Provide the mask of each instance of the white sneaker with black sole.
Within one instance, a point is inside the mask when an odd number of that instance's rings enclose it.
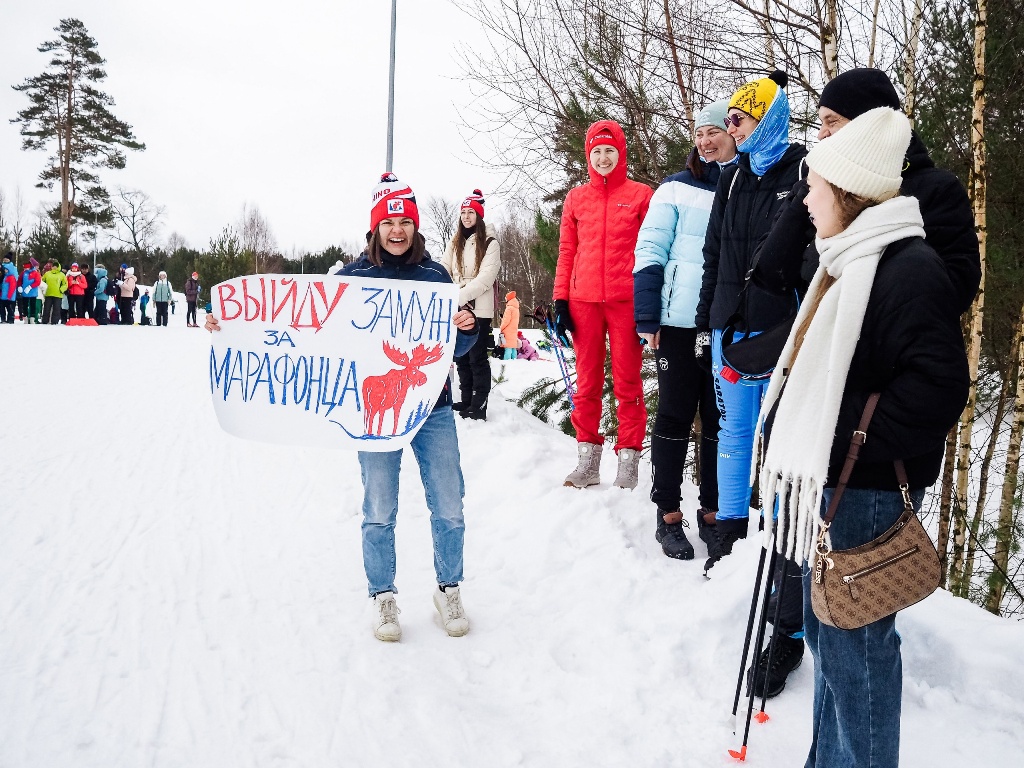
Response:
[[[374,634],[377,639],[386,642],[396,642],[400,640],[402,632],[398,619],[399,610],[393,592],[384,592],[374,596],[374,602],[378,613],[375,625]]]
[[[461,637],[469,632],[469,622],[467,618],[461,601],[460,588],[456,586],[443,587],[439,587],[434,593],[433,600],[435,607],[440,615],[444,629],[450,637]]]

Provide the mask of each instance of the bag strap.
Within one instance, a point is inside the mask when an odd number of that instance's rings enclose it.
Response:
[[[840,502],[850,478],[855,464],[859,457],[860,449],[867,441],[867,430],[881,394],[876,392],[870,395],[864,409],[858,428],[853,433],[848,451],[840,477],[823,521],[826,525],[832,522],[836,514]],[[898,477],[903,466],[901,461],[897,461],[897,475],[901,484],[905,484],[906,478],[905,469],[902,473],[902,478]]]

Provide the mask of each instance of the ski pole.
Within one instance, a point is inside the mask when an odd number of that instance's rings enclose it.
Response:
[[[783,556],[780,569],[780,578],[775,609],[773,617],[773,629],[769,645],[766,673],[764,682],[762,686],[762,693],[760,709],[759,713],[755,716],[759,723],[767,722],[769,717],[765,712],[768,684],[768,679],[777,646],[777,641],[780,631],[779,627],[782,607],[785,598],[786,588],[789,577],[786,572],[787,559]],[[782,536],[783,543],[787,540],[789,519],[787,515]],[[756,682],[757,670],[755,668],[752,681]]]
[[[728,750],[730,756],[741,761],[745,761],[754,701],[752,679],[747,692],[748,703],[743,738],[740,750]],[[767,608],[771,593],[772,579],[767,579],[764,591],[755,644],[759,651],[763,643],[767,621]],[[773,539],[768,569],[769,574],[774,573],[777,557],[777,550]],[[775,529],[777,536],[777,525]]]
[[[555,331],[550,315],[550,307],[544,317],[547,329],[552,339],[553,344],[569,402],[570,412],[574,411],[574,403],[571,382],[568,374],[567,365],[564,358],[563,346]]]
[[[732,716],[736,718],[742,687],[742,683],[748,657],[756,612],[758,597],[760,593],[767,551],[762,545],[753,593],[746,630],[744,643],[732,710]],[[734,722],[734,734],[737,729]]]

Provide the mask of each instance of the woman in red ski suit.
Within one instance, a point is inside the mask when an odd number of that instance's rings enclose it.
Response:
[[[556,333],[565,342],[570,332],[576,356],[577,388],[571,420],[578,437],[579,465],[565,480],[565,485],[580,488],[600,483],[599,468],[604,438],[599,432],[607,336],[610,342],[613,380],[619,429],[615,450],[619,460],[615,486],[633,489],[637,483],[637,466],[646,428],[646,411],[640,374],[642,346],[636,330],[633,309],[633,278],[634,254],[638,233],[653,194],[651,187],[628,179],[625,135],[619,124],[608,119],[593,124],[587,131],[585,145],[590,183],[572,189],[565,199],[561,221],[559,251],[554,290]]]

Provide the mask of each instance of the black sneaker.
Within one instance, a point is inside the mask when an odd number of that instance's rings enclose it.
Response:
[[[707,526],[708,537],[706,541],[708,549],[708,559],[705,565],[705,575],[720,559],[731,554],[734,543],[742,538],[746,538],[746,531],[748,523],[748,518],[718,520],[715,526]]]
[[[682,529],[689,526],[677,510],[673,512],[657,508],[657,517],[656,539],[662,546],[663,553],[670,558],[685,560],[692,560],[694,556],[694,550]],[[665,515],[679,515],[679,522],[671,523],[665,522]]]
[[[772,698],[780,694],[784,689],[789,675],[801,665],[805,645],[802,639],[790,637],[780,633],[761,653],[756,664],[757,673],[754,677],[754,696]],[[754,667],[747,670],[747,685],[750,686]],[[771,655],[771,666],[769,670],[769,655]]]

